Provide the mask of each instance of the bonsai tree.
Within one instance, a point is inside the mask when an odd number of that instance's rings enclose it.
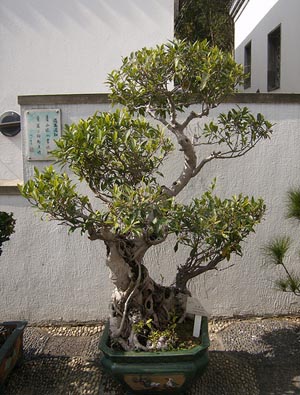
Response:
[[[3,246],[2,248],[3,243],[9,240],[12,233],[14,233],[15,224],[15,220],[12,213],[8,213],[3,211],[0,211],[0,255],[1,255],[3,251]]]
[[[231,56],[204,42],[187,43],[183,41],[173,41],[150,49],[144,48],[125,57],[120,68],[111,72],[108,77],[112,103],[124,106],[113,112],[102,112],[66,127],[63,137],[56,142],[57,148],[53,153],[57,165],[70,169],[79,180],[86,183],[100,203],[92,204],[88,196],[77,192],[75,182],[63,171],[58,172],[52,165],[41,172],[35,169],[35,176],[24,185],[21,192],[32,204],[51,218],[68,226],[71,231],[87,232],[91,240],[103,240],[107,249],[107,263],[115,289],[112,296],[110,320],[111,340],[126,350],[138,349],[147,350],[154,347],[150,333],[166,330],[170,324],[183,321],[185,317],[189,281],[197,276],[214,269],[225,259],[229,260],[232,254],[242,255],[241,243],[260,221],[265,211],[264,201],[240,195],[226,200],[214,195],[214,185],[185,205],[178,200],[179,193],[190,184],[209,162],[240,157],[254,147],[260,140],[270,138],[271,124],[260,114],[253,116],[247,108],[239,108],[220,114],[216,122],[210,122],[190,136],[192,122],[208,116],[211,109],[217,107],[243,80],[242,66],[236,64]],[[178,265],[175,283],[165,286],[154,281],[148,273],[145,255],[150,248],[164,242],[171,243],[169,235],[173,235],[175,253],[181,247],[187,252],[186,260]],[[182,169],[169,184],[164,179],[164,161],[172,152],[176,161],[182,161]],[[212,147],[210,154],[203,157],[202,148]],[[169,337],[160,347],[173,347]]]
[[[293,241],[287,236],[280,236],[272,239],[264,248],[264,252],[267,259],[267,263],[270,263],[272,265],[279,266],[283,269],[284,276],[278,279],[276,282],[277,287],[281,290],[285,292],[289,292],[293,293],[297,296],[300,296],[300,276],[290,270],[287,264],[287,255],[291,245]],[[300,219],[300,188],[295,188],[288,191],[287,196],[288,197],[287,204],[287,218],[294,218],[299,221]]]

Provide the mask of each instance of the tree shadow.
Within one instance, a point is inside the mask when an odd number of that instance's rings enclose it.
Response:
[[[253,346],[249,350],[243,349],[236,350],[232,349],[228,349],[224,352],[228,357],[233,358],[249,365],[254,371],[260,395],[266,395],[300,394],[300,325],[277,329],[265,333],[260,336],[252,335]],[[246,341],[245,346],[248,346]]]
[[[185,395],[277,395],[300,394],[300,324],[265,325],[263,320],[262,323],[245,322],[232,325],[219,333],[223,351],[218,351],[218,347],[209,352],[210,363],[205,373],[194,381]],[[105,373],[100,365],[99,356],[93,355],[90,359],[86,358],[47,354],[43,353],[42,348],[46,350],[46,339],[44,345],[34,349],[28,348],[27,357],[22,365],[13,371],[2,394],[7,395],[77,395],[85,393],[92,395],[124,395],[122,388],[111,376]]]

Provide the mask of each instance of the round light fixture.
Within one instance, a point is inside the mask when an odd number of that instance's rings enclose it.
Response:
[[[7,111],[0,116],[0,132],[4,135],[8,137],[12,137],[16,135],[20,132],[21,128],[20,115],[13,111]]]

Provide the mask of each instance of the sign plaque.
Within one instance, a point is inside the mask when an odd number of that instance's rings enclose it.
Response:
[[[186,311],[187,313],[196,315],[207,316],[208,318],[209,314],[208,313],[197,298],[189,297],[187,298]]]
[[[199,337],[200,335],[201,330],[202,316],[204,316],[208,317],[209,315],[208,313],[201,304],[199,300],[197,298],[189,297],[187,299],[186,310],[187,314],[192,314],[194,315],[194,319],[193,336],[195,337]]]
[[[60,109],[33,109],[25,112],[25,124],[27,135],[27,160],[40,161],[54,160],[50,152],[57,147],[56,146],[54,140],[60,139],[61,134],[61,113]]]

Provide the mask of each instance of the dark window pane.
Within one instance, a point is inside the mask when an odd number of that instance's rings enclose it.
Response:
[[[268,35],[268,91],[274,90],[280,88],[280,69],[281,47],[281,28],[280,26],[277,28]]]
[[[244,51],[244,73],[247,74],[247,75],[244,82],[244,89],[246,89],[250,87],[251,85],[251,41],[245,46]]]

